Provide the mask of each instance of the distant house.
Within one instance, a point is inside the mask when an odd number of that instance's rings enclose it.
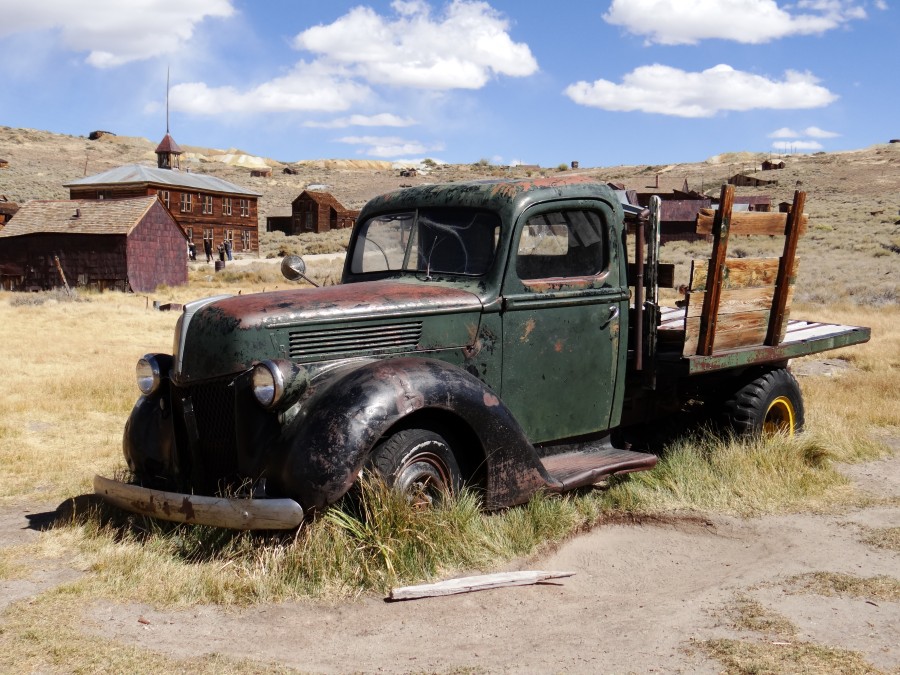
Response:
[[[64,186],[70,189],[70,199],[117,199],[147,195],[156,195],[190,239],[202,251],[202,240],[210,239],[214,249],[226,240],[230,241],[234,252],[256,253],[259,249],[257,200],[261,194],[213,176],[179,171],[179,155],[183,153],[171,135],[167,134],[156,150],[159,165],[155,168],[142,165],[128,165],[114,168],[102,173],[71,181]]]
[[[8,160],[0,158],[0,169],[3,169],[8,168],[9,164]]]
[[[771,179],[765,179],[740,173],[738,173],[728,179],[727,182],[732,185],[739,186],[748,186],[753,187],[777,185],[779,180]]]
[[[772,201],[771,197],[767,195],[755,195],[751,196],[735,196],[733,202],[735,206],[742,205],[748,205],[746,210],[756,212],[767,212],[771,211]]]
[[[9,290],[42,290],[63,285],[55,262],[57,256],[68,285],[149,292],[162,284],[173,286],[187,283],[187,239],[185,233],[155,195],[112,200],[32,200],[23,205],[0,233],[0,283]]]
[[[287,234],[291,232],[292,211],[291,207],[281,207],[283,208],[274,209],[269,212],[266,217],[266,231],[269,232],[281,231]]]
[[[250,170],[250,177],[262,177],[267,178],[272,176],[272,169],[268,167],[263,168],[254,168]]]
[[[360,211],[345,209],[331,193],[305,190],[292,202],[290,231],[285,234],[298,234],[304,232],[313,232],[320,233],[335,229],[351,228],[355,223]]]
[[[0,195],[0,229],[13,217],[20,207],[16,202],[9,201],[4,195]]]
[[[778,161],[766,160],[762,163],[761,167],[763,171],[785,169],[785,161]]]

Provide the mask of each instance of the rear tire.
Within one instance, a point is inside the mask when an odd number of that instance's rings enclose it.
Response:
[[[447,440],[439,434],[425,429],[406,429],[395,433],[375,447],[370,464],[389,486],[409,495],[414,502],[423,506],[440,502],[445,496],[455,494],[460,490],[462,482],[458,463]]]
[[[726,421],[737,434],[750,436],[767,435],[782,433],[792,436],[802,430],[804,423],[804,408],[801,391],[796,379],[787,369],[781,368],[765,372],[742,386],[725,404],[725,413]]]

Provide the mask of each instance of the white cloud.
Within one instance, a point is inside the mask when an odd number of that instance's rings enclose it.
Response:
[[[798,150],[822,150],[823,146],[819,143],[815,141],[805,141],[793,140],[791,141],[779,141],[773,142],[772,147],[775,149],[788,152],[792,152]]]
[[[359,6],[330,24],[314,26],[298,34],[294,41],[295,47],[315,53],[324,61],[349,67],[358,77],[372,83],[426,89],[478,89],[486,85],[492,75],[523,77],[537,72],[538,66],[527,44],[514,42],[508,33],[509,22],[484,1],[453,0],[440,17],[431,17],[429,5],[422,1],[398,1],[392,4],[396,17],[382,16],[369,7]]]
[[[798,132],[788,127],[783,127],[772,132],[768,136],[771,138],[794,138],[800,135]]]
[[[603,17],[606,22],[623,27],[632,34],[645,36],[648,42],[667,45],[694,44],[705,39],[725,39],[747,44],[759,44],[793,35],[820,34],[866,16],[863,6],[855,0],[802,0],[795,5],[785,4],[780,5],[774,0],[642,0],[614,0]]]
[[[884,0],[875,0],[875,7],[880,10],[884,11],[888,10],[888,5],[886,1]]]
[[[275,79],[243,92],[231,86],[211,87],[202,82],[184,83],[173,86],[170,93],[172,109],[195,114],[212,115],[235,113],[307,111],[341,111],[361,102],[369,96],[370,90],[364,85],[353,81],[315,63],[307,64],[301,60],[288,75]]]
[[[303,125],[307,127],[332,129],[335,128],[344,128],[353,126],[372,127],[408,127],[418,124],[417,120],[410,118],[405,118],[389,113],[382,113],[369,116],[356,114],[324,122],[307,121]]]
[[[443,143],[436,143],[429,145],[418,141],[388,136],[348,136],[336,139],[338,142],[365,147],[357,151],[363,154],[380,157],[395,157],[403,155],[415,155],[433,151],[441,151],[445,147]]]
[[[0,25],[0,37],[14,34],[44,31],[58,31],[63,45],[68,49],[79,52],[89,52],[85,62],[99,68],[107,68],[174,52],[192,37],[196,26],[208,17],[228,18],[235,12],[230,0],[130,0],[126,2],[119,0],[43,0],[39,2],[4,3]]]
[[[814,138],[819,138],[821,139],[838,137],[840,134],[833,132],[824,130],[814,126],[810,126],[805,129],[803,133],[806,136]]]
[[[836,100],[837,96],[818,84],[819,79],[807,72],[786,71],[783,80],[773,80],[759,75],[736,70],[727,65],[721,64],[700,72],[689,72],[660,64],[638,67],[624,76],[621,85],[600,78],[592,83],[581,81],[566,87],[565,94],[578,104],[613,111],[638,111],[691,118],[712,116],[722,111],[743,111],[755,109],[793,109],[822,107]]]
[[[824,130],[818,127],[811,126],[799,132],[793,129],[787,127],[783,127],[768,134],[768,138],[789,138],[794,139],[802,137],[806,137],[824,139],[838,137],[839,133]]]

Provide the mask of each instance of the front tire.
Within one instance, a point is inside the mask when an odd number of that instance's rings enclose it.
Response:
[[[427,505],[437,503],[447,496],[458,492],[462,482],[458,463],[448,442],[439,434],[425,429],[406,429],[395,433],[377,445],[373,452],[371,465],[388,485],[408,495],[416,504]]]
[[[765,372],[742,386],[725,404],[726,420],[737,434],[750,436],[767,435],[782,433],[792,436],[802,430],[804,423],[804,408],[801,391],[796,379],[787,369],[780,368]]]

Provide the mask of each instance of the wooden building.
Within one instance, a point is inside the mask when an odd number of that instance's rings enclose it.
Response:
[[[272,169],[268,167],[263,168],[252,168],[250,171],[250,177],[259,177],[268,178],[272,176]]]
[[[0,159],[0,169],[3,169],[8,168],[9,164],[8,160],[1,158]]]
[[[728,179],[726,183],[737,186],[745,186],[756,187],[778,185],[778,179],[765,179],[740,173],[738,173]]]
[[[0,284],[10,290],[43,290],[63,285],[60,267],[69,285],[148,292],[163,284],[172,286],[187,283],[187,240],[184,232],[155,195],[111,200],[37,200],[26,202],[0,233]]]
[[[783,161],[766,160],[762,162],[761,169],[764,171],[785,169],[785,162]]]
[[[313,232],[320,233],[335,229],[351,228],[355,223],[360,211],[346,209],[330,193],[324,192],[305,190],[292,202],[289,230],[284,232],[289,235],[299,234],[303,232]],[[272,226],[279,227],[283,221],[272,222]]]
[[[257,200],[260,194],[213,176],[179,170],[179,156],[183,151],[167,133],[156,150],[159,165],[155,168],[142,165],[127,165],[66,183],[71,199],[115,199],[151,195],[156,195],[199,251],[203,251],[203,240],[210,239],[213,249],[228,240],[235,253],[259,253]]]
[[[0,230],[12,218],[19,209],[19,205],[15,202],[11,202],[4,195],[0,195]]]

